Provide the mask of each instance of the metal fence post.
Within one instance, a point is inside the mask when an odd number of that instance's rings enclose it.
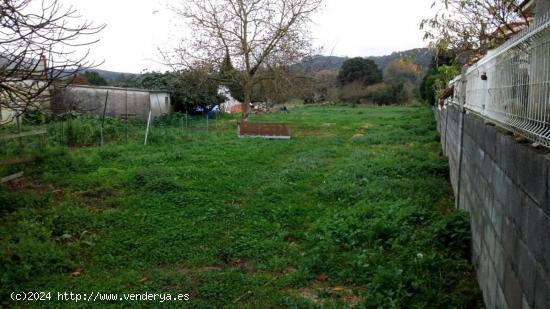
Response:
[[[459,152],[457,178],[457,182],[456,203],[455,208],[459,209],[461,204],[461,200],[460,196],[461,192],[462,172],[463,152],[464,128],[464,119],[466,110],[464,108],[467,99],[466,94],[466,85],[467,81],[466,76],[466,70],[467,69],[463,68],[460,80],[457,82],[460,86],[459,93],[459,104],[458,108],[459,114],[459,131],[460,133],[458,150]]]

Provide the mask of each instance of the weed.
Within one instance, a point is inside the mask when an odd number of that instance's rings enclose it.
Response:
[[[208,133],[204,119],[196,116],[181,127],[181,113],[158,118],[151,130],[147,147],[143,145],[145,124],[135,121],[126,121],[106,118],[104,130],[106,145],[98,147],[98,118],[79,115],[72,118],[47,123],[49,146],[38,154],[39,160],[24,167],[26,176],[44,186],[13,190],[7,187],[0,188],[0,299],[8,299],[7,291],[24,290],[131,292],[174,292],[192,294],[190,306],[206,308],[228,306],[261,307],[307,307],[454,308],[479,307],[480,296],[468,258],[470,235],[467,215],[454,211],[446,159],[439,156],[440,148],[431,111],[425,106],[358,107],[310,105],[293,109],[290,114],[253,115],[255,121],[286,122],[296,134],[289,140],[238,139],[235,135],[235,115],[210,120]],[[2,145],[0,156],[17,154],[17,143]],[[74,132],[67,135],[68,120]],[[70,144],[87,147],[66,147],[69,136]],[[182,306],[177,303],[167,303],[167,307]],[[23,305],[44,306],[49,304],[34,303]]]

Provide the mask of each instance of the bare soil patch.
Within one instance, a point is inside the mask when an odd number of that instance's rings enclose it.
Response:
[[[116,197],[118,193],[114,189],[110,188],[102,188],[100,189],[90,190],[79,193],[79,196],[83,199],[87,206],[98,209],[109,208],[118,208],[119,205],[111,203],[106,203],[106,199]]]

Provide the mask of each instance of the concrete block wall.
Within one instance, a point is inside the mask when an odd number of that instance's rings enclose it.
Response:
[[[441,138],[442,147],[450,162],[450,176],[458,207],[469,212],[471,219],[473,262],[477,270],[477,276],[487,308],[522,308],[529,309],[550,308],[550,156],[547,151],[534,149],[527,144],[518,144],[513,137],[473,114],[463,113],[454,105],[442,110],[434,109]]]

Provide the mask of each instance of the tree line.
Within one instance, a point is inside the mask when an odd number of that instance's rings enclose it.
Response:
[[[347,102],[355,104],[396,104],[408,102],[417,96],[417,89],[424,69],[409,57],[396,58],[381,71],[372,59],[358,57],[345,60],[339,70],[320,70],[316,71],[306,70],[299,66],[288,66],[259,70],[256,76],[258,80],[251,89],[250,102],[265,102],[271,105],[285,103],[295,99],[304,103]],[[240,74],[244,74],[233,67],[230,59],[226,56],[218,71],[191,69],[179,71],[149,72],[108,81],[95,71],[88,71],[76,77],[72,82],[76,84],[138,88],[170,91],[176,110],[189,112],[200,106],[204,108],[211,107],[228,99],[219,94],[219,86],[225,86],[230,90],[231,96],[242,102],[246,101],[244,88],[237,80]]]
[[[243,118],[247,119],[250,112],[248,104],[256,101],[279,103],[295,98],[305,102],[344,101],[379,104],[404,103],[418,95],[431,103],[460,67],[471,63],[530,23],[530,15],[521,9],[517,0],[435,0],[433,6],[439,8],[434,16],[422,20],[421,27],[436,54],[427,75],[414,59],[403,56],[380,69],[371,59],[355,58],[346,60],[339,71],[325,70],[310,73],[295,66],[315,53],[310,34],[311,17],[322,7],[322,0],[189,0],[170,7],[191,31],[174,50],[160,50],[161,59],[172,69],[164,73],[153,72],[116,81],[117,85],[170,90],[179,109],[188,110],[193,107],[215,104],[224,100],[218,94],[218,85],[226,85],[234,97],[242,101],[244,109]],[[93,45],[104,27],[85,20],[71,7],[62,6],[58,0],[5,0],[0,5],[0,108],[15,111],[17,115],[42,107],[53,83],[79,82],[101,85],[108,84],[97,73],[86,71],[98,65],[88,60],[88,52],[81,47]]]

